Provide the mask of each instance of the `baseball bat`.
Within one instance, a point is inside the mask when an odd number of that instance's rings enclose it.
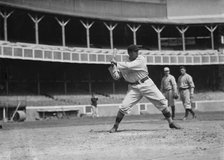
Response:
[[[113,49],[112,58],[115,59],[116,58],[117,50],[116,48]]]

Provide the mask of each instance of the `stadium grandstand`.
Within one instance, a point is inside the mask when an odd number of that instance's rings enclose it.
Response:
[[[54,111],[58,109],[54,106],[84,107],[82,113],[87,113],[92,92],[98,95],[100,105],[120,104],[128,86],[124,80],[114,81],[110,76],[108,70],[114,47],[118,50],[116,57],[118,61],[124,61],[127,57],[126,47],[131,44],[137,44],[142,46],[140,53],[146,57],[151,78],[159,87],[163,72],[163,66],[169,66],[173,75],[177,78],[179,74],[179,65],[186,65],[188,71],[194,79],[197,93],[208,91],[224,91],[224,14],[223,10],[224,1],[220,0],[197,0],[46,0],[42,1],[38,0],[0,0],[0,109],[0,119],[9,119],[12,113],[20,104],[25,113],[29,107],[44,112],[44,109]],[[100,110],[100,115],[104,117],[104,111]],[[144,98],[141,102],[145,102]]]

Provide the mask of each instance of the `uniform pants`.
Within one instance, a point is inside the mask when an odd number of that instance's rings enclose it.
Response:
[[[98,117],[99,116],[98,113],[98,107],[96,107],[92,105],[92,117]]]
[[[191,103],[190,94],[190,90],[188,89],[183,89],[185,90],[180,90],[180,98],[182,102],[185,109],[191,109],[192,108]]]
[[[175,104],[174,105],[173,91],[172,90],[168,90],[163,93],[165,97],[168,101],[168,106],[174,106]]]
[[[153,81],[150,78],[143,83],[136,85],[130,85],[129,83],[128,90],[128,91],[120,107],[120,111],[125,114],[131,113],[130,112],[132,107],[139,101],[140,101],[143,96],[147,98],[152,104],[161,111],[162,111],[168,107],[167,105],[167,101],[163,95],[160,91],[156,86]]]

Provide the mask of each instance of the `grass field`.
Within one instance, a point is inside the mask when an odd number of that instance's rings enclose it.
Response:
[[[224,160],[224,112],[212,112],[208,113],[198,113],[198,120],[193,120],[181,121],[182,114],[177,115],[177,122],[185,128],[181,130],[170,130],[166,121],[162,120],[162,115],[153,115],[127,116],[121,124],[118,132],[113,134],[107,133],[114,121],[114,117],[105,117],[92,119],[88,117],[80,118],[55,120],[15,123],[7,123],[3,124],[4,129],[0,131],[0,160],[91,160],[99,160],[104,159],[115,160],[113,159],[122,160],[171,160]]]

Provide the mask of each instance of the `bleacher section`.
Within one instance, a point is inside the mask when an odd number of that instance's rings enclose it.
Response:
[[[51,97],[43,96],[0,96],[0,106],[9,107],[13,107],[17,106],[20,101],[20,105],[27,106],[49,106],[70,105],[90,105],[91,101],[90,102],[91,96],[92,95],[55,95]],[[96,95],[98,98],[98,104],[120,104],[125,96],[125,94],[112,94],[108,96],[108,97],[100,95]],[[196,93],[194,99],[195,101],[208,100],[222,100],[224,95],[224,92],[220,92],[216,91],[218,92],[206,92]],[[148,103],[148,99],[143,98],[140,102],[141,103]]]
[[[27,43],[13,43],[5,41],[0,41],[0,57],[4,58],[21,59],[43,61],[68,62],[69,63],[86,63],[95,64],[93,63],[102,64],[109,64],[113,50],[111,49],[86,48],[74,47],[67,47],[47,45],[39,45]],[[219,64],[224,64],[224,56],[223,52],[220,52],[216,50],[193,50],[181,51],[165,50],[161,51],[155,50],[156,51],[150,50],[141,50],[139,54],[146,56],[148,64],[153,65],[167,65],[171,64],[180,65],[186,65]],[[116,57],[118,61],[124,61],[127,57],[125,49],[118,49]]]

